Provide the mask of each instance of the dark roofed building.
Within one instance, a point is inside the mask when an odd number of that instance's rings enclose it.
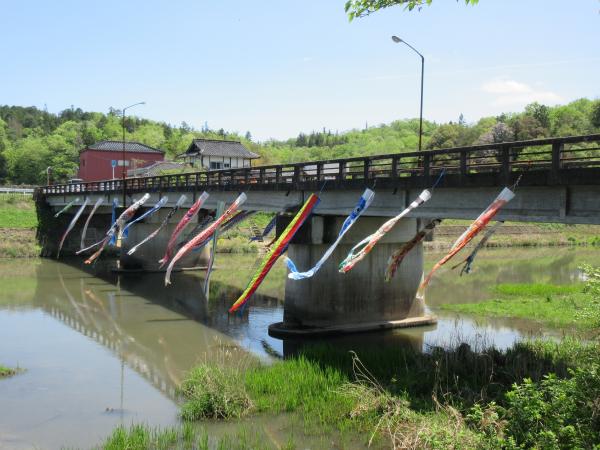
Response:
[[[115,141],[103,140],[88,146],[80,151],[80,160],[78,177],[86,181],[96,181],[122,177],[123,171],[130,168],[133,169],[146,166],[165,159],[163,151],[138,142],[125,142],[125,156],[123,159],[123,141]]]
[[[247,167],[251,167],[251,161],[260,157],[260,156],[250,151],[239,141],[204,139],[194,139],[185,153],[178,156],[177,158],[189,163],[195,167],[200,167],[212,170]]]

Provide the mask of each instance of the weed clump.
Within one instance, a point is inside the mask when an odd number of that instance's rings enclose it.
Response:
[[[182,384],[180,389],[183,396],[186,400],[181,409],[181,418],[190,421],[209,418],[216,419],[240,418],[252,409],[253,405],[243,383],[239,378],[239,371],[233,368],[202,364],[192,370]]]

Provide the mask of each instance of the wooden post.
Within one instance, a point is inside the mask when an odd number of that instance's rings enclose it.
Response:
[[[510,184],[510,145],[503,145],[500,150],[501,170],[501,179],[504,184]]]
[[[369,179],[370,163],[370,159],[366,158],[363,161],[363,177],[365,184],[367,183]]]
[[[562,155],[564,148],[564,143],[560,142],[556,142],[552,144],[552,152],[551,175],[551,179],[553,183],[557,183],[559,179],[560,174],[560,170],[562,167]]]
[[[431,154],[427,153],[426,152],[423,156],[423,179],[425,184],[428,185],[430,182],[430,174],[431,158]]]

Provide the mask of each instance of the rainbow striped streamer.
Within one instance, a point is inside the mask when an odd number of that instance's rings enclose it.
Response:
[[[104,201],[104,197],[100,197],[96,202],[85,222],[81,236],[80,247],[80,249],[83,249],[85,245],[85,239],[87,232],[88,227],[92,217],[95,213],[96,211]]]
[[[54,215],[55,218],[59,217],[61,214],[65,212],[72,207],[75,203],[79,202],[79,197],[76,198],[70,202],[63,208]]]
[[[246,201],[247,197],[243,192],[237,198],[227,209],[223,214],[214,221],[205,229],[187,243],[178,251],[169,264],[165,274],[165,285],[170,284],[170,278],[171,272],[176,262],[188,253],[192,249],[208,242],[220,225],[224,222],[232,218],[242,204]]]
[[[58,250],[57,255],[57,259],[59,258],[64,242],[67,236],[73,228],[83,212],[88,203],[89,200],[86,198],[84,202],[75,215],[69,224],[66,230],[62,236],[60,241]]]
[[[419,287],[420,292],[425,289],[436,271],[447,262],[461,250],[481,231],[482,231],[504,205],[514,198],[515,194],[509,188],[504,188],[496,198],[467,229],[456,241],[448,254],[437,263],[434,266]]]
[[[409,241],[404,244],[401,248],[397,250],[389,257],[385,275],[385,281],[389,283],[396,273],[398,267],[407,254],[420,242],[429,234],[433,231],[438,224],[441,223],[441,219],[435,219],[430,222]]]
[[[209,196],[208,192],[203,192],[195,203],[189,209],[177,225],[169,240],[163,258],[159,262],[161,268],[170,260],[178,237],[194,216],[196,216],[201,207]]]
[[[265,278],[276,261],[279,257],[287,248],[292,238],[320,201],[319,197],[312,193],[311,195],[275,243],[263,261],[259,269],[237,301],[233,304],[229,310],[230,313],[236,311],[245,304],[257,289]]]
[[[370,205],[374,198],[375,194],[371,189],[366,189],[360,198],[359,201],[351,213],[346,219],[342,225],[337,238],[334,243],[330,246],[313,268],[305,272],[299,272],[294,263],[289,257],[285,257],[285,261],[290,272],[287,277],[294,280],[299,280],[312,277],[321,267],[331,255],[345,234],[350,229],[360,216]]]
[[[340,263],[339,270],[340,273],[346,273],[349,271],[368,254],[381,238],[393,228],[396,223],[416,208],[431,198],[431,194],[429,190],[425,189],[419,195],[412,203],[399,214],[386,222],[374,233],[368,236],[352,248],[347,257]]]

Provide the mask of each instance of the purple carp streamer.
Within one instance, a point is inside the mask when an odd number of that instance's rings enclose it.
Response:
[[[388,265],[385,272],[385,281],[389,283],[395,275],[397,269],[407,254],[420,242],[435,229],[435,227],[441,223],[441,219],[436,219],[430,222],[409,241],[405,243],[402,247],[394,252],[388,259]]]
[[[451,268],[454,269],[463,264],[460,274],[461,277],[464,273],[469,274],[472,269],[472,264],[478,252],[485,246],[488,241],[497,230],[505,221],[497,221],[494,225],[487,229],[487,230],[483,237],[480,241],[475,247],[469,256],[461,262]]]
[[[339,264],[339,273],[347,273],[368,254],[381,238],[392,229],[397,222],[407,215],[413,210],[423,204],[431,198],[431,194],[429,190],[425,189],[419,195],[412,203],[399,214],[386,222],[374,233],[368,236],[352,248],[347,257]]]
[[[209,193],[203,192],[196,202],[189,209],[184,216],[177,225],[170,238],[167,245],[164,256],[159,262],[161,268],[172,258],[173,249],[180,234],[184,229],[190,222],[193,217],[196,216],[201,207],[206,200],[209,196]]]
[[[92,217],[95,213],[96,211],[104,201],[104,197],[100,197],[96,202],[90,213],[87,218],[82,231],[80,245],[80,249],[83,249],[85,245],[85,239],[87,232],[88,227]]]
[[[89,200],[86,198],[84,202],[75,215],[69,224],[67,228],[63,234],[60,241],[59,246],[57,253],[57,260],[60,256],[60,253],[62,249],[64,242],[66,238],[73,228],[83,212],[87,205]]]
[[[131,255],[136,252],[138,248],[158,235],[163,228],[167,225],[169,221],[172,217],[179,209],[188,198],[183,194],[179,199],[175,206],[172,208],[156,230],[155,230],[140,242],[130,249],[126,254]]]
[[[104,239],[100,243],[100,248],[91,256],[85,261],[85,264],[90,264],[99,257],[109,242],[117,232],[121,232],[127,221],[128,221],[133,217],[135,213],[149,198],[150,194],[146,193],[142,198],[135,202],[123,212],[108,230]]]
[[[65,212],[72,207],[75,203],[79,202],[80,198],[78,197],[76,198],[70,202],[53,216],[56,218],[59,217],[61,214]]]
[[[481,231],[482,231],[504,205],[514,198],[515,194],[509,188],[504,188],[496,198],[479,216],[456,241],[448,254],[437,263],[434,266],[420,285],[419,290],[422,291],[426,288],[434,274],[439,268],[447,262],[461,250]]]
[[[214,233],[222,223],[232,218],[242,204],[246,201],[247,197],[246,194],[242,193],[237,198],[221,216],[214,221],[204,230],[188,242],[185,246],[180,249],[170,262],[165,275],[165,285],[170,284],[170,278],[171,272],[176,262],[188,253],[192,249],[205,243],[207,243]]]

